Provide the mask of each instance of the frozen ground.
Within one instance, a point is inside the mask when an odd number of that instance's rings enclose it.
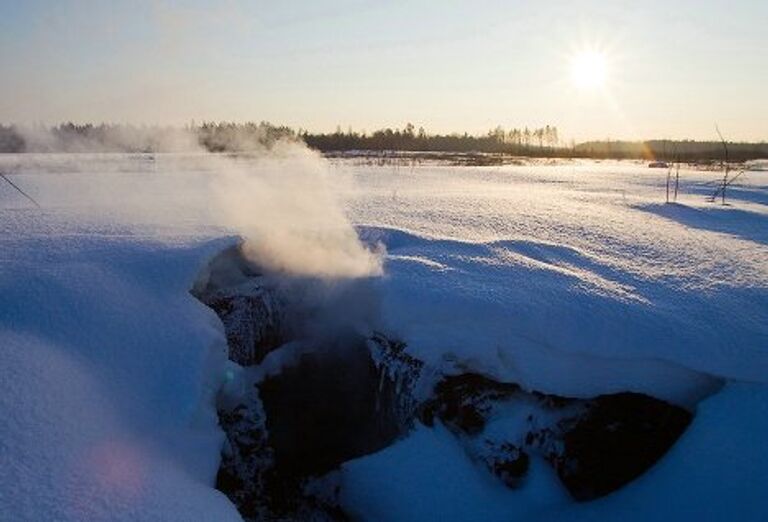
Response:
[[[584,164],[550,167],[399,169],[380,176],[366,171],[356,175],[362,189],[349,202],[355,222],[375,225],[362,231],[364,237],[383,241],[387,248],[387,272],[391,279],[384,284],[386,314],[419,356],[432,359],[450,357],[482,366],[484,371],[540,389],[574,395],[631,388],[672,399],[689,382],[698,389],[699,373],[750,381],[766,379],[768,344],[766,289],[768,272],[768,178],[763,172],[747,174],[746,186],[730,191],[731,207],[705,203],[716,173],[684,171],[682,193],[676,205],[664,205],[664,178],[667,172],[631,164]]]
[[[5,184],[0,187],[0,412],[0,511],[23,519],[237,519],[235,509],[212,487],[221,440],[212,397],[223,378],[224,340],[215,316],[187,293],[208,258],[243,234],[265,242],[322,221],[331,228],[344,228],[337,215],[348,215],[367,245],[384,244],[383,275],[376,278],[379,304],[374,325],[407,340],[409,352],[447,371],[466,368],[543,391],[585,397],[616,390],[642,391],[698,410],[690,430],[654,469],[621,491],[593,503],[574,505],[554,484],[545,467],[534,467],[531,479],[521,490],[508,491],[468,460],[443,430],[422,428],[385,451],[347,464],[342,470],[345,507],[367,520],[482,519],[592,520],[598,518],[745,520],[768,520],[768,411],[768,172],[750,172],[729,193],[729,206],[706,203],[717,173],[683,170],[678,204],[664,205],[664,171],[630,163],[577,163],[554,166],[474,167],[375,167],[305,158],[254,165],[238,161],[236,178],[220,176],[230,164],[191,156],[0,156],[0,168],[43,206],[36,209]],[[350,274],[356,275],[360,254],[343,233],[332,235]],[[272,176],[268,183],[251,183],[250,176],[288,169],[308,170],[312,174]],[[303,257],[324,263],[318,273],[327,277],[333,257],[315,248]],[[245,216],[228,214],[230,205],[244,209]],[[309,206],[308,219],[289,219]],[[305,177],[316,175],[326,181],[307,185]],[[221,187],[235,184],[242,193],[222,192]]]

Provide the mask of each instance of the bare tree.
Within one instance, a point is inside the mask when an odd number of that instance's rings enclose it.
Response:
[[[726,193],[727,187],[731,185],[745,173],[745,169],[742,169],[734,176],[729,177],[730,170],[728,146],[716,124],[716,129],[723,145],[725,153],[724,168],[724,177],[713,194],[707,199],[713,203],[719,196],[723,205],[726,203]]]
[[[722,203],[724,205],[726,201],[726,190],[728,183],[729,167],[730,169],[729,160],[729,153],[727,143],[722,134],[717,124],[715,126],[718,135],[723,145],[724,151],[724,175],[721,187],[719,189],[721,193]],[[713,201],[717,196],[717,191],[713,197]]]
[[[674,195],[673,200],[675,203],[677,200],[679,184],[680,166],[680,156],[675,149],[676,161],[675,160],[676,168],[674,191]]]

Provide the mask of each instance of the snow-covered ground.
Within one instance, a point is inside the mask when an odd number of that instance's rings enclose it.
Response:
[[[354,221],[375,226],[363,229],[363,237],[386,244],[388,281],[382,287],[387,317],[422,359],[453,357],[506,380],[525,383],[537,389],[576,396],[630,389],[682,402],[699,398],[696,390],[706,388],[704,374],[747,381],[764,381],[768,364],[768,342],[766,290],[768,281],[768,179],[763,172],[747,174],[744,187],[730,190],[730,207],[705,202],[717,173],[684,171],[679,204],[664,205],[666,172],[638,165],[614,163],[546,167],[401,169],[386,173],[358,172],[360,193],[350,201]]]
[[[409,353],[447,371],[472,370],[541,391],[579,397],[626,390],[644,392],[697,410],[691,427],[656,468],[620,491],[592,503],[574,504],[537,463],[523,488],[510,491],[470,461],[443,429],[418,427],[410,436],[379,453],[346,464],[341,471],[345,508],[367,520],[655,519],[768,520],[768,276],[768,172],[748,172],[728,193],[729,205],[706,203],[718,173],[683,169],[678,204],[664,205],[666,171],[632,163],[586,162],[508,167],[366,166],[340,159],[329,163],[302,151],[271,160],[213,158],[200,156],[54,155],[0,157],[0,169],[42,205],[38,210],[4,182],[0,187],[0,510],[19,520],[149,519],[226,520],[239,514],[213,486],[222,436],[217,427],[213,396],[225,378],[225,340],[217,317],[187,293],[209,259],[243,235],[279,269],[307,271],[321,277],[374,277],[378,306],[372,326],[406,340]],[[344,215],[354,224],[371,254],[352,239]]]

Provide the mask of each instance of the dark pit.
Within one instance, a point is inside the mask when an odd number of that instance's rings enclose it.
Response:
[[[348,339],[340,341],[335,345],[303,354],[297,365],[287,367],[277,375],[266,379],[257,386],[265,410],[269,444],[274,450],[277,467],[289,473],[299,475],[321,475],[336,468],[342,462],[377,451],[391,444],[403,430],[395,405],[396,393],[393,382],[387,379],[383,380],[366,347],[365,339],[350,335]]]
[[[550,464],[575,500],[588,501],[615,491],[647,470],[667,452],[693,419],[688,410],[640,393],[622,393],[579,399],[541,393],[470,371],[447,376],[407,354],[405,343],[378,332],[363,334],[332,316],[333,329],[305,327],[306,318],[318,318],[317,309],[303,310],[294,308],[305,299],[285,295],[285,291],[302,293],[302,285],[274,284],[233,247],[213,261],[192,293],[216,312],[224,325],[231,359],[243,367],[259,370],[274,351],[280,362],[279,371],[263,372],[239,397],[220,397],[219,421],[227,437],[216,487],[229,496],[246,520],[347,520],[338,503],[337,469],[344,462],[379,451],[403,436],[417,419],[428,427],[440,421],[460,440],[468,456],[513,489],[524,485],[532,458],[541,458]],[[486,432],[487,424],[511,409],[524,413],[528,423],[513,433]],[[425,375],[434,380],[431,394],[419,405],[412,392]],[[331,318],[323,308],[320,318]]]

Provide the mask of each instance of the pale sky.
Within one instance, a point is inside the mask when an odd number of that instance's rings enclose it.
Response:
[[[565,136],[579,140],[611,138],[683,138],[714,139],[716,122],[730,140],[768,140],[768,0],[520,1],[372,1],[368,0],[310,1],[44,1],[0,0],[0,123],[114,122],[179,125],[195,120],[268,121],[317,130],[333,130],[339,125],[367,131],[411,122],[433,132],[483,132],[492,127],[557,125]],[[599,53],[604,61],[605,81],[596,87],[578,87],[571,77],[573,58],[588,50]]]

